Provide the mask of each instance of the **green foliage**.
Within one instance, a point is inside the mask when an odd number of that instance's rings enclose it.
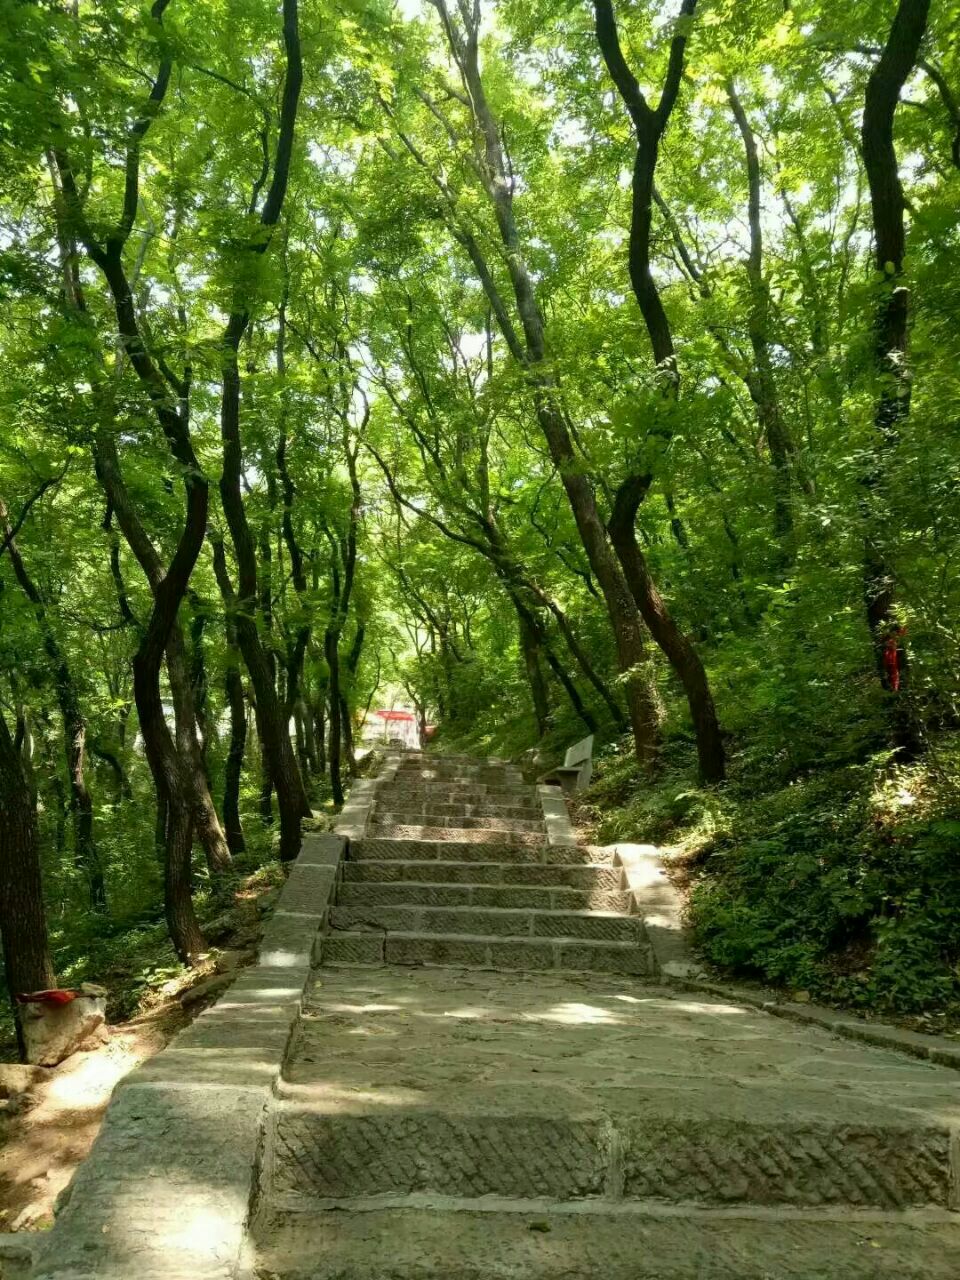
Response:
[[[655,784],[641,784],[628,754],[606,756],[580,808],[599,841],[651,841],[673,848],[675,872],[689,892],[689,920],[704,960],[729,975],[756,979],[864,1010],[900,1014],[960,1010],[960,884],[956,872],[960,778],[960,738],[950,733],[939,740],[925,763],[898,767],[882,756],[854,764],[824,764],[788,774],[752,750],[737,755],[730,783],[719,789],[693,789],[685,785],[682,754]]]

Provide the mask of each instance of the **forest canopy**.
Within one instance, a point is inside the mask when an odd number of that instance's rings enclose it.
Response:
[[[0,19],[0,930],[12,994],[94,974],[105,951],[162,922],[181,963],[204,954],[203,906],[241,868],[296,858],[303,821],[343,804],[369,708],[401,696],[444,742],[546,762],[589,732],[608,755],[596,820],[616,837],[690,839],[693,923],[712,961],[836,996],[913,1008],[956,1001],[960,987],[960,884],[956,870],[960,673],[960,66],[956,6],[920,0],[631,0],[465,0],[99,1],[6,0]]]

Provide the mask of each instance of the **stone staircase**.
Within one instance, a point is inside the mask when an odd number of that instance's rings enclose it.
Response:
[[[723,999],[663,987],[622,869],[575,845],[544,797],[500,763],[410,756],[376,787],[373,809],[341,866],[338,894],[266,1120],[247,1275],[262,1280],[918,1280],[953,1280],[960,1270],[960,1081],[953,1071],[832,1036]]]
[[[379,963],[515,970],[571,970],[647,975],[653,972],[651,952],[619,868],[572,843],[550,842],[536,786],[526,786],[514,766],[457,757],[438,760],[412,754],[401,762],[393,779],[380,788],[364,838],[351,844],[323,950],[324,965]]]

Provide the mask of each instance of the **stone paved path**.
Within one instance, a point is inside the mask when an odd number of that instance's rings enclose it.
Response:
[[[412,755],[377,791],[374,810],[343,864],[337,897],[268,1117],[248,1269],[263,1280],[702,1280],[864,1280],[868,1277],[956,1277],[960,1272],[960,1078],[952,1071],[785,1022],[755,1010],[657,985],[656,962],[620,869],[555,836],[555,824],[511,767],[454,758],[435,762]]]

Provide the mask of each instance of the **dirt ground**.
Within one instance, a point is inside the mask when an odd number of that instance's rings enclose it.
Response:
[[[94,1142],[114,1087],[128,1072],[164,1047],[170,1038],[191,1019],[176,999],[143,1016],[110,1029],[107,1043],[91,1051],[76,1053],[55,1069],[0,1067],[0,1088],[6,1080],[5,1110],[0,1115],[0,1231],[42,1230],[52,1222],[54,1204]],[[33,1076],[32,1082],[22,1093],[15,1086]]]
[[[277,894],[269,878],[254,876],[236,893],[235,904],[216,938],[217,949],[197,968],[153,991],[137,1017],[105,1028],[105,1042],[90,1050],[77,1052],[55,1068],[28,1067],[0,1062],[0,1233],[44,1230],[51,1225],[56,1201],[93,1145],[114,1088],[125,1075],[158,1052],[204,1008],[218,998],[237,971],[255,959],[257,942],[266,915],[271,911]]]

